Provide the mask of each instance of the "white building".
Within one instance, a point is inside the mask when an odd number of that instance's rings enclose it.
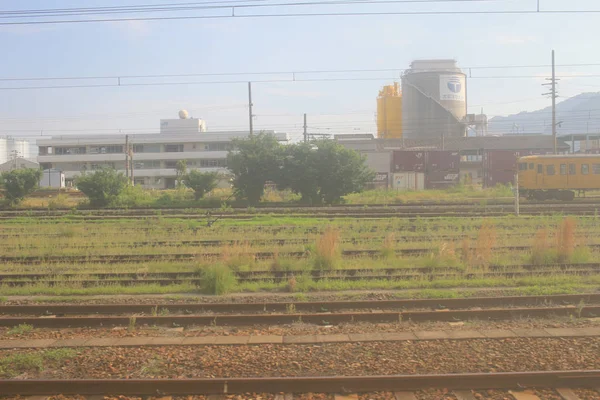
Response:
[[[146,188],[162,189],[175,187],[177,161],[186,159],[188,170],[198,169],[207,172],[212,171],[227,173],[226,157],[231,147],[231,139],[248,137],[249,132],[205,132],[204,121],[189,119],[180,120],[161,120],[161,134],[149,134],[129,135],[129,141],[133,147],[134,182]],[[37,141],[39,152],[38,161],[43,169],[54,169],[63,171],[68,185],[81,173],[102,168],[112,168],[125,173],[125,149],[126,135],[120,135],[80,135],[58,136]],[[287,134],[268,131],[283,142],[288,141]],[[179,131],[175,126],[182,128],[193,126],[198,129]],[[172,121],[192,121],[174,123]]]

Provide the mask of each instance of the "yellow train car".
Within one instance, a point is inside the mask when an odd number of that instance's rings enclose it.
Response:
[[[521,157],[518,162],[519,195],[538,200],[555,199],[566,201],[574,200],[575,192],[584,192],[588,190],[600,190],[600,155],[540,155]]]

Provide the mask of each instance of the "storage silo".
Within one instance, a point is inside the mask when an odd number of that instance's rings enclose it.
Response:
[[[382,88],[377,99],[377,128],[378,138],[402,138],[402,99],[399,86],[396,81],[393,85],[387,85]]]
[[[458,67],[455,60],[418,60],[411,63],[410,69],[406,70],[402,78],[402,85],[403,99],[402,103],[403,127],[403,137],[413,139],[427,139],[445,137],[460,137],[466,135],[467,96],[466,91],[466,76]]]

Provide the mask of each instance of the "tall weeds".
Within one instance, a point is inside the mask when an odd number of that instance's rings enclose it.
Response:
[[[549,246],[547,229],[541,227],[536,233],[533,244],[531,254],[530,262],[534,265],[543,265],[548,264],[553,262],[553,255],[550,247]]]
[[[212,265],[202,266],[199,270],[200,280],[201,278],[200,288],[201,292],[206,294],[219,295],[225,294],[233,291],[237,283],[237,279],[231,269],[224,265],[214,264]]]
[[[340,234],[338,230],[329,226],[320,237],[316,240],[313,263],[313,267],[318,270],[332,270],[337,268],[341,260],[340,238]]]
[[[381,257],[384,258],[390,259],[395,258],[396,254],[395,249],[395,237],[394,233],[388,233],[385,238],[383,244],[383,246],[381,250]]]
[[[570,261],[573,255],[575,248],[575,236],[576,222],[571,218],[565,218],[557,229],[556,238],[557,262],[561,263],[565,263]]]
[[[244,267],[248,267],[251,268],[255,263],[255,256],[252,251],[251,245],[247,242],[236,242],[230,245],[228,244],[223,247],[221,254],[222,262],[233,271],[238,271]]]
[[[490,263],[493,257],[493,249],[496,244],[497,235],[495,226],[491,223],[486,220],[482,225],[479,230],[476,244],[475,255],[475,261],[478,265],[483,266],[489,266]]]

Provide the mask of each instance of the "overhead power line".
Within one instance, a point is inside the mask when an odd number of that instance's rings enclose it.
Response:
[[[28,25],[51,24],[84,23],[122,22],[133,21],[157,21],[180,20],[211,19],[250,18],[271,18],[294,17],[298,18],[317,17],[377,16],[424,15],[514,15],[541,14],[598,14],[600,10],[587,10],[565,9],[546,10],[538,9],[478,10],[473,11],[459,10],[442,11],[438,10],[408,11],[396,11],[392,10],[382,11],[325,12],[288,13],[236,14],[236,9],[254,7],[258,7],[258,4],[253,6],[227,6],[224,10],[228,14],[212,15],[192,15],[170,16],[142,17],[114,18],[74,19],[56,19],[40,21],[33,21],[29,20],[23,21],[0,22],[0,25]],[[490,1],[492,0],[439,0],[425,1],[413,0],[413,2],[430,3],[437,2],[442,3],[447,2]],[[364,2],[345,1],[345,2],[330,3],[329,6],[342,5],[376,4],[372,1]],[[296,4],[305,6],[328,5],[323,2],[315,3]],[[295,4],[287,3],[277,5],[281,7],[289,7]],[[396,3],[407,3],[410,1],[396,1]],[[382,1],[379,3],[392,3],[392,1]],[[213,6],[214,10],[223,6]],[[77,14],[69,14],[69,16],[77,16]],[[272,3],[270,7],[276,7]]]
[[[124,14],[156,12],[174,12],[219,9],[244,9],[274,7],[295,7],[318,6],[361,5],[385,4],[454,3],[468,3],[501,2],[508,0],[336,0],[314,1],[272,2],[275,0],[231,0],[229,1],[216,1],[181,3],[168,3],[149,5],[101,7],[75,8],[23,10],[0,11],[0,18],[38,18],[64,16],[78,16]]]
[[[296,75],[304,75],[350,73],[365,73],[394,72],[401,73],[407,71],[419,71],[419,69],[401,68],[380,68],[376,69],[327,69],[305,70],[269,71],[247,71],[208,73],[183,73],[161,74],[114,75],[67,76],[59,77],[8,77],[0,78],[0,81],[49,81],[72,80],[106,80],[111,79],[115,80],[124,79],[181,78],[190,77],[248,76],[291,75],[292,80],[295,80]],[[529,65],[501,65],[465,66],[461,67],[464,73],[473,70],[510,69],[550,68],[552,64],[533,64]],[[600,63],[578,63],[573,64],[557,64],[556,67],[583,67],[600,66]],[[563,77],[596,77],[600,75],[575,75]],[[535,78],[541,76],[529,75],[525,75],[526,78]],[[470,76],[470,78],[482,78],[484,77]],[[399,80],[400,76],[390,78]],[[514,78],[519,76],[509,76],[507,77]],[[495,78],[492,75],[488,78]]]

